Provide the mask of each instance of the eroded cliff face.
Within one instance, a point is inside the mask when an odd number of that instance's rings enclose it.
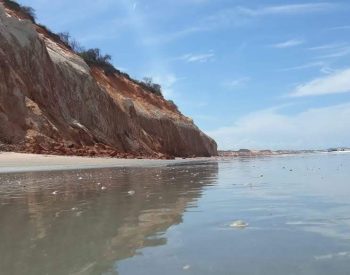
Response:
[[[143,90],[139,85],[122,75],[117,74],[107,75],[99,68],[90,68],[80,57],[60,43],[51,38],[42,28],[27,20],[21,19],[12,11],[4,8],[0,0],[0,149],[39,153],[122,156],[144,156],[151,157],[174,156],[209,156],[217,154],[216,143],[197,128],[190,119],[184,116],[171,104],[163,98]]]

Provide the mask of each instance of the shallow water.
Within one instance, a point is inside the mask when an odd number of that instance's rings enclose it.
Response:
[[[299,274],[336,275],[340,274],[349,275],[350,269],[350,154],[320,154],[314,155],[262,158],[244,158],[217,162],[191,163],[170,167],[152,168],[104,169],[75,171],[9,174],[0,174],[0,274],[36,274],[246,274],[279,275]],[[236,220],[243,220],[249,226],[242,228],[229,227]]]

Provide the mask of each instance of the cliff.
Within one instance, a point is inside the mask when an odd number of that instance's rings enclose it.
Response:
[[[44,28],[35,24],[16,11],[4,7],[2,0],[0,0],[0,150],[8,150],[24,152],[56,154],[125,157],[209,156],[218,154],[216,143],[197,128],[192,120],[182,115],[174,105],[160,96],[151,93],[122,73],[106,74],[102,68],[87,65],[82,58],[54,37]]]

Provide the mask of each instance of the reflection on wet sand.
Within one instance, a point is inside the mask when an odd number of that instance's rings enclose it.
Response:
[[[34,173],[0,175],[0,266],[3,274],[117,274],[117,261],[136,255],[138,249],[166,244],[164,233],[171,226],[181,223],[183,213],[190,207],[194,207],[197,199],[201,197],[204,186],[215,184],[218,171],[217,162],[198,165],[141,169],[113,169]]]

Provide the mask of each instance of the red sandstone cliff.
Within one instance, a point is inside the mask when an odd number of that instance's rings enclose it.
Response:
[[[51,37],[45,30],[11,10],[5,8],[0,0],[0,150],[9,150],[40,153],[89,155],[130,156],[146,156],[150,157],[171,156],[209,156],[217,154],[217,147],[215,142],[199,130],[190,119],[184,116],[171,104],[163,98],[144,90],[137,84],[123,75],[115,74],[107,76],[100,68],[90,67],[75,53]]]

